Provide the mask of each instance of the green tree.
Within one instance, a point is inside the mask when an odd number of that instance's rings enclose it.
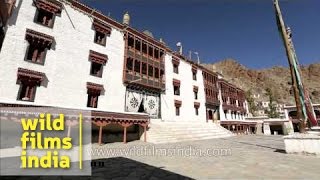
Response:
[[[271,89],[270,88],[266,88],[266,95],[268,96],[269,100],[269,106],[267,110],[266,109],[266,113],[267,113],[269,118],[279,118],[279,113],[277,112],[276,105],[277,104],[275,100],[274,95]]]
[[[257,107],[254,100],[251,89],[247,91],[246,90],[245,97],[246,95],[246,99],[248,103],[249,108],[249,112],[251,112],[253,116],[256,116]]]

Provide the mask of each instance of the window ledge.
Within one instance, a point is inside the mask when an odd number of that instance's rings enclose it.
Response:
[[[52,29],[53,29],[53,25],[49,26],[50,25],[46,25],[36,21],[34,21],[35,24],[45,27]]]
[[[102,78],[102,74],[101,76],[93,74],[90,74],[90,75],[98,78]]]
[[[35,62],[31,60],[27,59],[24,60],[29,63],[30,63],[44,66],[45,62],[46,61],[40,62]]]
[[[99,43],[94,41],[94,43],[99,45],[102,46],[106,47],[106,43]]]
[[[25,98],[21,99],[16,99],[19,101],[30,102],[34,102],[34,100],[24,99]]]

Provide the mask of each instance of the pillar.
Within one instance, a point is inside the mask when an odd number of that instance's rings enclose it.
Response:
[[[144,130],[144,142],[147,142],[147,125],[143,126]]]
[[[70,137],[71,133],[71,125],[70,124],[66,125],[68,126],[67,137]]]
[[[255,133],[255,134],[260,135],[264,133],[262,133],[263,123],[259,122],[258,122],[255,127],[256,128]]]
[[[265,136],[266,135],[271,135],[270,124],[268,123],[263,123],[263,128]]]
[[[103,126],[101,124],[99,127],[99,133],[98,144],[101,145],[102,145],[102,130]]]
[[[108,122],[101,120],[97,120],[99,121],[94,120],[93,123],[97,126],[99,127],[99,131],[98,144],[101,145],[102,145],[102,139],[103,127],[108,125],[109,124],[111,123],[109,122]]]
[[[127,143],[127,126],[124,126],[123,139],[123,143]]]

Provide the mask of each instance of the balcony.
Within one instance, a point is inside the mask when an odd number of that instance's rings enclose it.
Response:
[[[215,105],[218,106],[220,105],[219,100],[214,98],[206,97],[206,103],[209,104]]]
[[[127,56],[144,62],[153,62],[157,63],[162,62],[160,63],[164,65],[163,58],[164,60],[164,54],[162,57],[158,58],[157,58],[150,56],[149,55],[135,49],[131,47],[128,47],[127,50]]]
[[[138,73],[131,71],[126,70],[124,74],[124,83],[134,85],[143,86],[143,87],[155,89],[163,91],[165,90],[165,81],[163,80],[161,81],[160,79],[146,76],[147,75],[142,75],[139,73]]]

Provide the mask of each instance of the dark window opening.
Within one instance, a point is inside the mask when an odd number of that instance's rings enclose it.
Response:
[[[132,48],[134,47],[134,39],[132,37],[128,37],[128,46]]]
[[[163,80],[164,74],[164,70],[162,68],[160,71],[160,79]]]
[[[146,63],[142,63],[142,74],[147,75],[147,64]]]
[[[180,107],[176,107],[178,106],[174,107],[176,108],[176,116],[179,116],[180,114]]]
[[[98,31],[96,31],[95,34],[95,38],[94,42],[101,45],[105,46],[106,42],[106,34]]]
[[[94,76],[101,77],[102,77],[103,67],[103,65],[95,62],[92,62],[91,65],[91,69],[90,74]]]
[[[198,92],[196,91],[194,91],[194,96],[197,101],[198,98]]]
[[[177,64],[173,64],[173,72],[177,74],[179,73],[178,66]]]
[[[153,57],[153,48],[149,46],[149,56]]]
[[[162,51],[160,51],[160,59],[163,59],[164,52]]]
[[[155,57],[157,59],[159,59],[159,51],[156,47],[155,52],[154,58]]]
[[[135,61],[134,70],[135,72],[140,73],[140,61],[135,60],[137,61]]]
[[[20,88],[18,96],[18,100],[27,101],[34,101],[36,86],[35,84],[29,84],[22,81],[20,87]]]
[[[180,86],[178,86],[174,85],[174,95],[180,95]]]
[[[155,78],[157,78],[158,80],[159,76],[159,69],[157,68],[155,68]]]
[[[3,27],[0,26],[0,50],[1,52],[2,45],[5,37],[5,33]]]
[[[149,77],[153,77],[154,76],[153,73],[153,66],[149,65],[148,70],[148,75]]]
[[[129,58],[127,58],[127,62],[126,67],[127,70],[132,71],[133,65],[133,59]]]
[[[141,49],[141,42],[140,41],[136,39],[135,44],[135,49],[138,51],[142,50]]]
[[[26,60],[29,61],[36,63],[43,64],[44,64],[44,59],[45,51],[46,49],[42,47],[37,46],[33,44],[30,44],[28,49],[27,54]]]
[[[197,80],[197,75],[196,77],[197,73],[194,71],[192,72],[193,80]]]
[[[199,113],[198,107],[195,107],[195,113],[198,117]]]
[[[209,110],[208,113],[208,119],[211,119],[209,120],[213,119],[213,114],[212,110]]]
[[[222,99],[224,104],[225,103],[227,102],[227,98],[223,97]]]
[[[36,22],[48,27],[53,27],[54,21],[54,14],[50,12],[43,9],[38,9],[37,12],[35,20]]]
[[[88,96],[87,107],[97,108],[98,98],[98,94],[89,93]]]
[[[148,44],[144,43],[142,45],[142,52],[145,54],[147,54],[147,45]]]

